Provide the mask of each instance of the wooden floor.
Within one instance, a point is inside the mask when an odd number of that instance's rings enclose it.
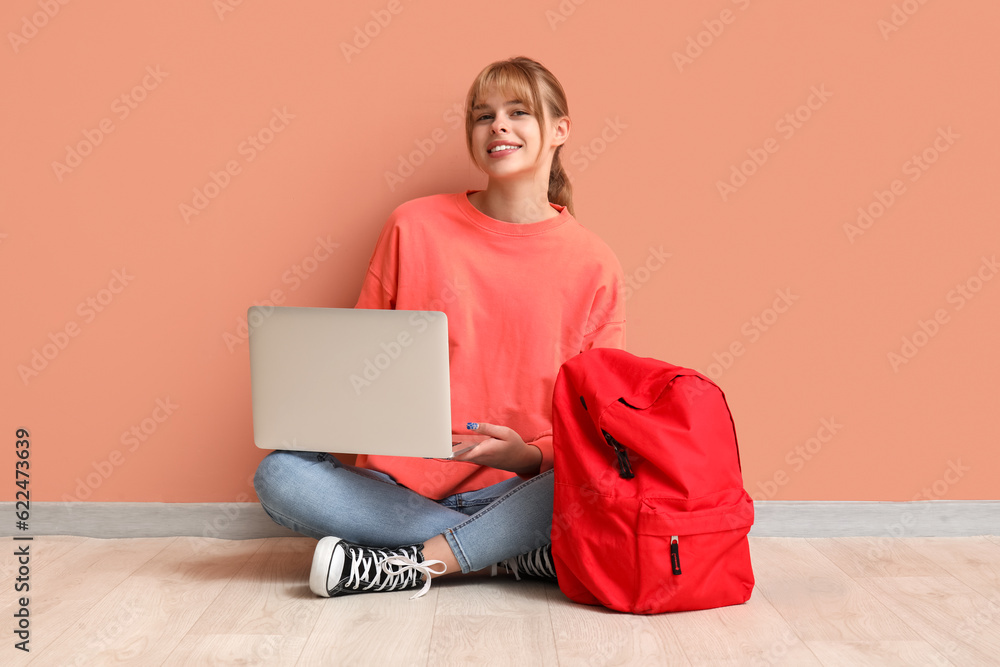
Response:
[[[555,585],[509,579],[464,578],[436,580],[426,597],[410,602],[408,592],[358,595],[331,599],[314,598],[306,586],[314,541],[303,537],[238,541],[186,538],[104,540],[76,537],[37,537],[30,545],[30,654],[14,649],[11,619],[17,607],[11,558],[3,559],[1,665],[359,665],[725,665],[1000,665],[1000,537],[949,538],[848,538],[826,539],[750,538],[757,585],[749,602],[739,606],[648,617],[622,614],[568,602]]]

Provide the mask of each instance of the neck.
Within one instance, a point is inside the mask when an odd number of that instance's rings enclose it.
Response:
[[[495,219],[518,224],[534,223],[560,215],[548,202],[548,180],[546,175],[545,182],[535,181],[526,181],[502,182],[491,180],[485,189],[470,199],[475,207],[485,214]]]

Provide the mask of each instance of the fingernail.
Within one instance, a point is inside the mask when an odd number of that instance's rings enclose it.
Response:
[[[476,430],[479,428],[479,424],[475,422],[468,422],[466,426],[467,430]]]

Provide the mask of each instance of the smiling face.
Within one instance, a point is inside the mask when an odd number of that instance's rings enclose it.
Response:
[[[543,120],[533,113],[527,100],[519,99],[515,93],[503,94],[494,89],[482,98],[477,99],[472,111],[472,126],[471,147],[477,165],[491,178],[507,178],[517,175],[533,175],[540,169],[545,169],[546,175],[551,164],[552,149],[543,145],[543,137],[540,124]]]

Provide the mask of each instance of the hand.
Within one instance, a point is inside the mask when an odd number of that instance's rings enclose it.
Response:
[[[467,452],[453,456],[452,460],[474,463],[520,474],[537,471],[540,467],[542,459],[541,451],[536,447],[526,444],[514,430],[508,427],[482,423],[473,432],[490,436]],[[468,445],[463,445],[460,449]]]

